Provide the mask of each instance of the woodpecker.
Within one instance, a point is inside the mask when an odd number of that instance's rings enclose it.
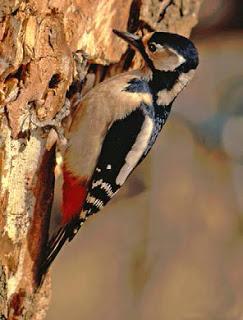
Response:
[[[153,32],[141,37],[130,33],[113,30],[116,35],[140,52],[145,63],[141,69],[129,71],[110,78],[94,87],[85,95],[75,111],[68,135],[68,146],[64,156],[63,175],[64,179],[63,190],[62,225],[59,231],[50,242],[42,269],[47,270],[65,242],[72,239],[89,216],[95,214],[103,208],[116,193],[139,163],[146,157],[168,117],[174,100],[192,78],[198,65],[198,53],[193,43],[188,39],[177,34],[162,32]]]

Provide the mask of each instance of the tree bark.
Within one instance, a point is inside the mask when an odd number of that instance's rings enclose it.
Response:
[[[63,118],[72,111],[81,94],[97,83],[110,76],[141,64],[141,59],[137,53],[134,59],[134,51],[112,33],[113,28],[142,34],[155,30],[165,30],[189,36],[192,28],[196,23],[201,0],[91,0],[1,0],[0,8],[0,162],[0,319],[44,319],[50,298],[50,278],[48,274],[42,283],[38,285],[38,270],[45,245],[47,241],[54,185],[55,145],[56,131],[60,133],[63,127]],[[88,68],[83,64],[88,59]]]

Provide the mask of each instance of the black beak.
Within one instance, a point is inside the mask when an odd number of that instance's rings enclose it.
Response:
[[[118,36],[127,42],[138,50],[142,56],[145,61],[152,71],[156,71],[155,70],[153,63],[148,56],[145,50],[144,46],[140,37],[131,33],[127,32],[123,32],[113,29],[113,32]]]
[[[137,49],[141,52],[143,49],[143,45],[140,37],[131,33],[127,32],[123,32],[113,29],[113,31],[116,35],[124,40],[131,45]]]

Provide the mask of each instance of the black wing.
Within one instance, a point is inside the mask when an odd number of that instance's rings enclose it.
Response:
[[[86,217],[87,217],[96,213],[103,208],[119,189],[128,176],[135,168],[147,155],[155,141],[159,133],[166,121],[171,110],[171,106],[150,106],[143,104],[124,119],[116,121],[111,127],[106,135],[100,155],[89,187],[89,191],[84,204],[83,209]],[[131,152],[136,152],[139,147],[141,147],[138,160],[131,168],[128,175],[119,184],[117,179],[126,166],[127,158],[130,156]],[[147,144],[143,145],[143,139],[146,135],[148,138]]]
[[[104,140],[100,155],[93,175],[86,200],[83,207],[83,211],[85,211],[87,216],[97,213],[113,196],[119,189],[122,186],[116,182],[118,175],[125,163],[126,156],[132,148],[135,143],[140,131],[141,131],[145,118],[144,110],[142,108],[138,108],[125,118],[114,122],[107,134]]]
[[[143,110],[139,107],[124,119],[114,122],[108,131],[103,143],[103,144],[96,168],[93,175],[86,200],[83,207],[83,211],[86,211],[88,216],[98,212],[101,208],[100,203],[103,207],[108,202],[120,187],[120,186],[116,184],[116,178],[125,161],[126,156],[134,144],[143,124],[145,117]],[[67,240],[71,241],[81,226],[87,218],[86,217],[82,219],[78,216],[72,220],[69,224],[64,226],[56,233],[48,244],[43,262],[41,266],[40,274],[45,274],[51,264]],[[92,202],[90,201],[96,199]]]
[[[71,241],[87,218],[89,216],[96,213],[107,204],[107,203],[119,189],[123,183],[118,183],[117,178],[125,166],[128,155],[138,147],[141,141],[142,135],[147,133],[149,136],[149,140],[142,150],[141,156],[136,163],[131,169],[123,182],[125,181],[127,177],[133,170],[147,155],[155,141],[169,114],[171,107],[167,107],[142,105],[125,118],[114,122],[108,131],[103,143],[101,151],[89,188],[88,194],[82,210],[85,214],[85,218],[76,217],[67,225],[62,227],[49,243],[47,248],[45,258],[41,267],[41,274],[45,273],[66,241],[67,240]],[[146,120],[150,126],[151,132],[146,131]]]

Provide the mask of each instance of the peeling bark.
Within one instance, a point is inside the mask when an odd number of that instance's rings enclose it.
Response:
[[[0,165],[0,238],[0,319],[44,319],[50,298],[50,279],[48,275],[38,287],[38,270],[42,254],[47,240],[54,185],[55,146],[51,146],[55,140],[55,128],[62,129],[64,116],[71,112],[76,100],[80,98],[82,86],[84,92],[97,83],[110,76],[141,64],[141,58],[122,41],[111,32],[113,28],[143,34],[153,30],[167,30],[188,36],[192,28],[196,23],[201,0],[130,0],[126,1],[108,0],[51,0],[2,0],[0,6]],[[88,58],[88,69],[84,64]]]

